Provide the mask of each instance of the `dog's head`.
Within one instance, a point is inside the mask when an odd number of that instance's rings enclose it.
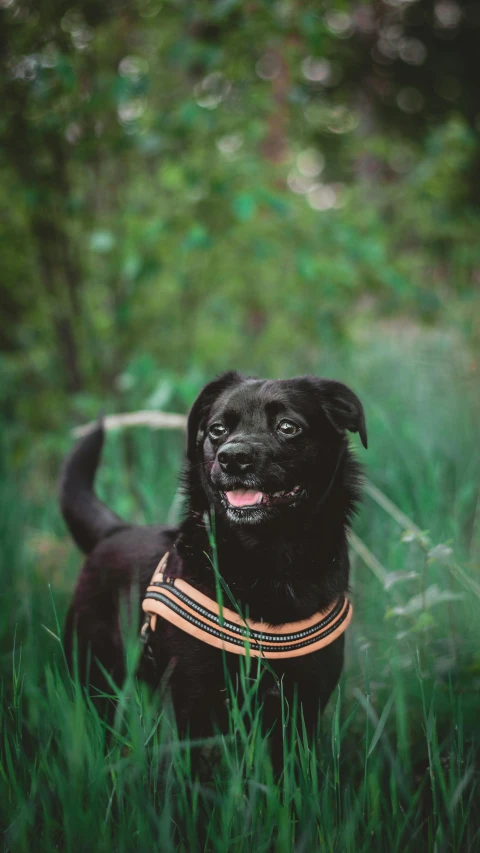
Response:
[[[189,414],[187,432],[187,455],[191,473],[199,482],[208,502],[232,524],[252,525],[284,517],[309,502],[316,504],[330,489],[346,447],[345,431],[358,432],[363,444],[367,448],[367,436],[363,407],[357,396],[345,385],[336,381],[308,376],[284,380],[263,380],[243,377],[236,372],[228,372],[207,385],[198,396]]]

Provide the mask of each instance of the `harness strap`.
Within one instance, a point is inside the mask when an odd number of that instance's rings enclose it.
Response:
[[[147,616],[141,634],[146,637],[148,630],[155,630],[157,617],[162,618],[194,637],[217,648],[244,656],[248,653],[252,656],[273,659],[296,657],[314,652],[334,642],[346,629],[351,621],[353,609],[348,599],[343,596],[327,610],[318,612],[308,619],[272,627],[263,622],[257,622],[243,617],[234,611],[220,606],[217,602],[199,591],[181,578],[168,578],[167,569],[169,553],[167,552],[158,565],[149,584],[142,607]]]

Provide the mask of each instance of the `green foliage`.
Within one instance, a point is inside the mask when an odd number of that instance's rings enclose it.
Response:
[[[59,438],[39,439],[21,469],[22,495],[18,491],[19,470],[12,470],[10,446],[2,445],[0,489],[2,608],[0,651],[2,738],[0,746],[0,819],[5,829],[5,850],[77,850],[270,851],[311,850],[412,853],[442,849],[474,852],[478,843],[478,582],[476,569],[480,547],[477,506],[480,465],[477,436],[478,400],[472,392],[470,368],[447,337],[432,337],[429,344],[414,330],[405,355],[405,340],[382,342],[377,349],[358,346],[349,361],[330,356],[320,372],[347,378],[366,403],[370,451],[357,450],[368,464],[368,476],[420,526],[406,531],[367,494],[355,530],[380,563],[383,575],[374,575],[352,550],[354,619],[347,635],[347,663],[341,686],[332,699],[313,749],[292,729],[296,708],[284,706],[284,769],[280,782],[275,784],[265,741],[260,735],[256,682],[262,662],[246,662],[236,700],[230,691],[230,732],[200,743],[178,740],[164,695],[150,695],[133,676],[139,649],[132,626],[125,628],[129,676],[122,691],[111,685],[119,704],[113,721],[108,727],[67,674],[60,640],[62,623],[80,562],[58,516],[54,487],[58,466]],[[99,481],[99,493],[122,515],[136,521],[173,520],[176,472],[180,464],[184,436],[142,428],[108,435]],[[168,373],[153,391],[154,366],[138,360],[123,381],[130,394],[151,392],[154,405],[175,408],[194,394],[200,377],[191,376],[179,387]]]
[[[0,208],[4,222],[1,243],[5,317],[0,334],[3,407],[35,428],[57,426],[67,409],[75,419],[90,413],[99,394],[114,408],[122,403],[121,377],[142,358],[179,374],[199,368],[210,373],[231,365],[251,372],[288,373],[290,363],[311,371],[326,347],[351,340],[356,316],[366,311],[371,319],[400,314],[418,322],[454,326],[478,342],[478,302],[474,288],[478,271],[478,216],[474,189],[479,150],[471,94],[476,74],[469,74],[478,24],[469,6],[458,19],[438,7],[433,20],[425,0],[413,4],[325,3],[321,10],[280,2],[258,2],[253,15],[243,3],[82,3],[72,8],[62,0],[45,0],[33,11],[21,0],[12,0],[1,8]],[[18,395],[18,382],[29,387],[29,395]]]
[[[480,458],[478,448],[479,243],[478,238],[478,14],[474,3],[388,2],[237,2],[90,2],[8,0],[0,4],[0,188],[2,296],[0,335],[0,576],[2,580],[0,634],[0,818],[8,851],[94,850],[371,851],[474,851],[478,846],[478,591]],[[237,701],[231,696],[231,732],[203,744],[179,743],[163,697],[149,695],[134,679],[137,642],[127,637],[129,672],[113,724],[109,729],[67,675],[59,637],[79,563],[59,518],[54,491],[61,458],[70,446],[69,425],[108,412],[138,409],[186,411],[205,380],[227,368],[282,377],[308,371],[346,380],[365,402],[369,429],[368,477],[417,524],[406,531],[367,494],[355,528],[372,573],[353,551],[355,613],[343,682],[326,715],[314,750],[292,732],[293,708],[284,707],[285,766],[280,785],[274,783],[265,742],[259,736],[255,681],[246,669]],[[135,521],[177,520],[179,507],[176,483],[184,436],[141,428],[109,436],[98,489],[115,511]]]

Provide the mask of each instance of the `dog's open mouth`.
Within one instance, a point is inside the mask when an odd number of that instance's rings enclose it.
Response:
[[[287,504],[293,502],[301,494],[301,487],[298,485],[289,491],[278,491],[274,493],[268,493],[255,489],[239,488],[229,491],[223,492],[224,498],[228,506],[238,509],[246,509],[258,506],[273,506],[281,504]]]

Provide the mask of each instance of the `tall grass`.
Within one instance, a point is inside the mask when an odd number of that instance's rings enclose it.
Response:
[[[299,710],[283,703],[284,770],[275,780],[266,743],[260,732],[257,689],[263,663],[245,660],[239,686],[229,685],[230,731],[201,742],[179,741],[166,696],[153,695],[134,678],[139,645],[131,632],[126,638],[129,675],[122,689],[111,684],[118,703],[114,720],[106,724],[67,673],[61,643],[61,624],[80,562],[59,520],[52,484],[39,476],[38,447],[21,475],[11,469],[7,443],[2,447],[0,668],[1,676],[0,814],[6,851],[186,851],[334,851],[362,853],[437,851],[474,851],[480,849],[478,793],[478,690],[480,683],[478,648],[478,496],[480,465],[472,375],[442,340],[426,349],[412,348],[408,360],[393,344],[322,366],[320,372],[348,380],[366,403],[369,430],[368,475],[422,530],[405,535],[400,525],[367,495],[355,527],[360,540],[377,561],[376,574],[352,551],[355,619],[348,633],[346,668],[312,745],[295,722]],[[141,431],[109,436],[100,479],[100,490],[116,510],[133,519],[150,521],[175,515],[175,474],[180,463],[182,436]],[[466,575],[451,570],[454,562]]]

